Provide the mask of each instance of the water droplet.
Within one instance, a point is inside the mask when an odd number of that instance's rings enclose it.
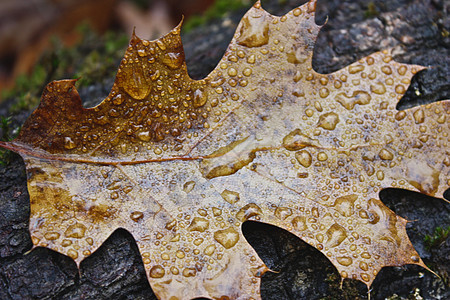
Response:
[[[234,228],[230,227],[228,228],[223,230],[219,230],[215,232],[214,233],[214,239],[224,247],[227,249],[229,249],[236,245],[239,239],[239,234]]]
[[[237,70],[233,68],[229,68],[228,71],[228,75],[233,77],[234,76],[238,75],[237,74]]]
[[[353,261],[351,257],[343,256],[341,257],[337,257],[337,259],[338,263],[344,266],[347,266],[351,265]]]
[[[254,64],[256,61],[256,56],[253,54],[251,55],[247,58],[247,62],[250,64]]]
[[[222,214],[222,210],[218,208],[214,207],[212,208],[213,214],[215,217],[222,215],[220,214]]]
[[[335,203],[331,206],[333,207],[342,215],[346,217],[348,217],[352,215],[354,211],[354,203],[358,198],[358,196],[354,194],[350,195],[348,195],[336,198]]]
[[[324,87],[319,90],[319,94],[321,98],[326,98],[329,94],[329,90],[326,88]]]
[[[317,111],[322,112],[323,109],[320,103],[321,102],[315,101],[314,106],[315,107]]]
[[[240,200],[240,197],[238,192],[231,191],[226,189],[221,194],[222,198],[226,201],[231,204],[234,204]]]
[[[303,76],[303,74],[299,71],[297,71],[293,79],[295,81],[293,82],[297,82],[300,81]]]
[[[324,239],[324,235],[320,233],[316,234],[316,240],[320,243],[322,243]]]
[[[254,217],[257,217],[262,214],[261,208],[255,204],[254,203],[250,203],[241,208],[237,214],[236,213],[236,218],[242,222]]]
[[[266,19],[265,15],[259,16],[245,16],[242,20],[239,37],[237,39],[237,44],[248,47],[259,47],[264,45],[268,43],[269,39],[269,23],[264,19]]]
[[[112,100],[113,104],[118,105],[122,104],[123,102],[123,98],[121,94],[117,94]]]
[[[404,75],[406,74],[407,68],[407,67],[403,65],[398,68],[398,73],[403,76]]]
[[[388,150],[384,148],[379,152],[379,157],[383,160],[392,160],[394,156],[393,156],[392,152],[391,152]]]
[[[309,137],[303,134],[300,129],[295,129],[283,138],[283,145],[287,150],[294,151],[299,150],[307,146],[317,146],[317,140],[312,139]]]
[[[143,213],[139,211],[135,211],[130,214],[130,218],[135,222],[137,222],[141,219],[143,218]]]
[[[349,110],[353,109],[356,104],[362,105],[366,105],[370,103],[371,99],[371,97],[369,93],[365,91],[355,91],[350,97],[346,94],[344,93],[340,93],[336,96],[335,100],[348,110]]]
[[[417,109],[413,114],[416,124],[419,124],[424,122],[425,116],[423,109]]]
[[[398,111],[400,112],[396,113],[395,118],[398,122],[399,121],[405,118],[406,116],[406,115],[405,111]]]
[[[186,194],[187,193],[191,192],[194,188],[196,184],[196,182],[194,181],[190,181],[186,182],[183,186],[183,190]]]
[[[362,65],[353,65],[349,66],[349,70],[348,68],[350,74],[353,74],[363,71],[365,67]]]
[[[164,51],[165,49],[166,51],[166,46],[162,40],[158,39],[157,41],[156,39],[156,42],[159,48]]]
[[[381,95],[385,93],[386,92],[386,88],[384,84],[380,82],[379,82],[374,85],[371,85],[370,88],[371,92]]]
[[[367,271],[368,271],[368,264],[365,262],[361,261],[359,265],[362,270]]]
[[[156,265],[152,267],[149,272],[150,277],[155,278],[160,278],[164,277],[165,273],[165,269],[161,266],[160,265]]]
[[[402,85],[397,85],[395,88],[396,93],[400,94],[404,94],[405,92],[406,91],[404,86]]]
[[[210,256],[215,252],[216,248],[216,246],[212,244],[208,246],[204,249],[204,254],[208,255],[209,256]]]
[[[299,231],[303,231],[307,230],[306,218],[303,216],[295,216],[297,217],[293,218],[292,222],[291,222],[295,230]]]
[[[46,233],[45,233],[44,237],[46,238],[44,239],[51,240],[55,240],[59,238],[60,236],[61,235],[57,232],[48,232]]]
[[[72,241],[71,240],[63,239],[63,242],[62,240],[61,244],[63,247],[67,247],[71,245],[72,243]],[[36,244],[35,242],[34,244]]]
[[[176,254],[177,258],[182,259],[185,257],[185,253],[183,251],[179,250],[176,252]]]
[[[379,169],[376,173],[377,179],[381,181],[382,180],[384,179],[384,172],[380,170]]]
[[[177,275],[179,274],[179,272],[178,268],[174,267],[173,268],[172,266],[170,270],[172,274]]]
[[[327,231],[326,233],[327,237],[327,246],[330,247],[335,247],[340,245],[347,237],[347,233],[344,227],[343,227],[336,223],[334,223]]]
[[[195,217],[192,221],[188,228],[188,230],[192,231],[196,231],[203,232],[209,228],[209,222],[207,219],[199,217]]]
[[[64,140],[64,147],[69,150],[76,148],[76,144],[72,139],[71,137],[65,137]]]
[[[203,243],[204,239],[202,238],[197,238],[199,239],[195,239],[193,243],[194,243],[194,245],[198,246]]]
[[[201,107],[206,104],[208,98],[206,93],[199,89],[197,89],[194,93],[193,106],[196,108]]]
[[[249,76],[252,74],[252,69],[248,68],[245,68],[243,71],[243,75],[248,77]]]
[[[293,12],[294,17],[295,16],[297,16],[301,15],[302,11],[300,8],[295,8]]]
[[[312,158],[311,154],[307,151],[306,150],[302,150],[295,153],[295,157],[297,160],[303,167],[308,168],[312,163]]]
[[[184,268],[182,272],[183,276],[188,277],[195,277],[197,272],[198,271],[194,268]]]
[[[165,54],[162,58],[162,62],[167,66],[172,69],[177,69],[181,67],[184,61],[184,53],[182,52],[180,53],[169,53]]]
[[[370,277],[369,275],[365,273],[361,273],[361,275],[360,275],[363,281],[368,282],[370,281]]]
[[[327,130],[334,130],[339,122],[339,117],[336,113],[332,112],[327,113],[323,114],[319,117],[318,126],[323,128]]]
[[[67,255],[73,259],[74,259],[74,260],[78,258],[78,253],[77,251],[73,249],[70,249],[67,251]]]
[[[65,232],[64,234],[66,237],[75,238],[83,238],[85,234],[86,229],[87,229],[83,224],[79,223],[75,223],[75,224],[69,226]]]
[[[143,131],[145,132],[140,132],[137,134],[138,138],[142,141],[147,142],[151,140],[151,133],[148,131]]]
[[[171,230],[176,226],[177,222],[177,220],[175,219],[171,221],[166,223],[165,227],[166,229]]]
[[[286,220],[285,219],[292,215],[292,210],[290,208],[284,207],[277,207],[274,214],[275,214],[276,217],[282,220]]]
[[[387,75],[393,74],[392,73],[392,69],[388,66],[383,66],[381,69],[381,71]]]
[[[328,158],[327,154],[324,152],[319,152],[317,155],[317,159],[320,161],[326,161]]]

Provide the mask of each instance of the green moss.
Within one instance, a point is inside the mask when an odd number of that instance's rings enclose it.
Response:
[[[371,18],[375,17],[379,15],[379,13],[378,9],[376,5],[373,1],[370,1],[368,4],[368,6],[364,14],[366,18]]]
[[[245,0],[216,0],[204,13],[200,15],[195,15],[188,18],[183,25],[183,31],[188,32],[194,28],[202,25],[214,19],[222,17],[225,14],[239,9],[248,6],[250,2]]]
[[[13,136],[12,131],[10,127],[11,121],[11,117],[0,117],[0,140],[3,141],[9,141],[13,139]],[[8,150],[1,148],[0,149],[0,165],[8,165],[10,161],[12,152]]]
[[[424,239],[424,242],[427,249],[430,250],[433,248],[436,248],[443,244],[448,237],[450,233],[450,226],[446,226],[448,228],[436,227],[432,235],[426,235]]]

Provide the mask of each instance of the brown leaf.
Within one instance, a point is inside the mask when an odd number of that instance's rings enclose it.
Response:
[[[405,228],[406,220],[396,215],[378,199],[379,190],[390,187],[403,188],[442,198],[449,185],[448,134],[449,100],[398,112],[395,106],[408,87],[411,77],[424,67],[394,62],[389,51],[376,53],[332,74],[318,74],[312,69],[311,62],[315,40],[320,28],[314,21],[315,1],[311,1],[281,17],[272,16],[261,8],[259,2],[244,16],[223,58],[207,78],[195,82],[188,76],[178,27],[157,41],[145,41],[133,35],[110,94],[98,107],[84,109],[72,79],[50,83],[44,92],[40,106],[27,121],[17,140],[0,145],[20,153],[26,162],[31,203],[30,229],[34,245],[47,247],[71,256],[78,264],[98,247],[118,227],[128,229],[137,240],[150,284],[160,299],[187,299],[199,297],[242,299],[259,298],[260,276],[268,269],[242,235],[241,226],[247,219],[268,223],[288,230],[326,255],[343,277],[361,280],[369,286],[382,267],[415,264],[426,267],[409,241]]]

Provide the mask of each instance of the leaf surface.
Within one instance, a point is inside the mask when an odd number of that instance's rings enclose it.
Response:
[[[240,299],[259,298],[260,276],[268,270],[241,232],[241,223],[251,220],[272,224],[288,230],[326,255],[343,277],[361,280],[369,286],[382,267],[416,264],[426,267],[408,239],[405,228],[406,221],[387,208],[378,198],[380,189],[392,187],[406,189],[441,198],[449,185],[449,100],[401,111],[394,108],[408,87],[411,77],[424,67],[397,63],[393,60],[389,51],[375,53],[332,74],[320,74],[314,71],[311,64],[315,39],[321,27],[314,23],[315,0],[280,17],[269,15],[257,2],[241,20],[234,37],[218,66],[203,80],[193,80],[188,76],[180,36],[180,26],[156,41],[149,41],[133,36],[120,66],[111,92],[104,101],[94,108],[83,108],[73,80],[55,81],[46,86],[40,105],[27,121],[17,139],[0,145],[20,153],[26,162],[31,203],[30,230],[34,246],[47,247],[72,257],[78,264],[98,248],[115,229],[124,228],[132,233],[138,244],[149,281],[156,295],[162,299],[186,299],[199,297]]]

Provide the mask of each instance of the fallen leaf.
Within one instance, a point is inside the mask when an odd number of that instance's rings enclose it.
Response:
[[[44,91],[40,105],[27,121],[17,139],[0,145],[21,154],[26,163],[31,204],[30,230],[34,246],[44,246],[72,257],[78,264],[98,248],[115,229],[124,228],[132,233],[137,242],[150,284],[160,299],[189,299],[199,297],[240,299],[259,298],[260,276],[268,270],[241,232],[241,223],[251,220],[272,224],[288,230],[323,253],[338,270],[342,277],[361,280],[369,287],[382,267],[415,264],[427,268],[409,241],[405,228],[407,221],[394,213],[377,198],[380,190],[391,187],[406,189],[441,198],[449,185],[449,100],[401,111],[395,108],[415,74],[424,67],[398,63],[393,60],[389,51],[375,53],[332,74],[318,74],[311,67],[314,43],[320,27],[314,23],[315,0],[280,17],[269,15],[257,2],[243,18],[224,56],[216,68],[203,80],[193,80],[188,77],[180,35],[180,25],[157,41],[147,41],[133,35],[109,96],[95,108],[84,109],[75,87],[75,79],[51,82]]]

